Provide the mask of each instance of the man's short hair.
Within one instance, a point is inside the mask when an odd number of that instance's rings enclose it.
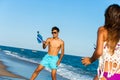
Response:
[[[55,30],[57,30],[58,33],[60,31],[58,27],[54,26],[53,28],[52,26],[52,31]]]

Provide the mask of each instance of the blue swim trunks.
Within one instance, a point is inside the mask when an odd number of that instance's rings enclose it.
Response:
[[[39,63],[43,66],[51,69],[57,69],[57,64],[56,64],[59,58],[57,57],[59,56],[54,56],[47,54],[43,57],[43,58],[41,62]]]

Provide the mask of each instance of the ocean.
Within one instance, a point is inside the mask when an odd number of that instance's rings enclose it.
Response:
[[[69,80],[93,80],[93,78],[96,74],[97,73],[98,61],[96,61],[90,65],[86,66],[84,66],[81,62],[81,60],[82,56],[77,56],[65,54],[59,67],[58,66],[57,74]],[[0,46],[0,50],[5,52],[6,55],[12,56],[22,60],[25,61],[36,64],[40,64],[39,63],[44,56],[46,53],[47,55],[47,52],[35,50],[20,48],[5,46]],[[50,72],[50,71],[51,70],[46,68],[46,70]],[[60,55],[61,54],[57,55],[60,56]]]

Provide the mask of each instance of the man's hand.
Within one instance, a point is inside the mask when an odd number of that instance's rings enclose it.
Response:
[[[61,65],[60,64],[60,60],[57,61],[57,66]]]
[[[46,44],[46,41],[43,41],[43,44]]]
[[[82,58],[82,61],[81,61],[83,65],[87,66],[87,65],[91,64],[91,61],[89,57]]]
[[[43,49],[47,48],[46,47],[46,41],[43,41]]]

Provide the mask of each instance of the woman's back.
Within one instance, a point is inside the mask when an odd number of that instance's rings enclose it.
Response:
[[[110,77],[115,74],[120,74],[120,39],[119,41],[116,45],[114,52],[115,53],[111,53],[107,45],[108,35],[107,37],[108,33],[107,28],[106,30],[103,26],[102,29],[103,27],[103,31],[104,37],[103,35],[104,39],[103,52],[104,53],[100,56],[99,60],[99,64],[98,71],[99,76],[101,76],[102,77],[104,73],[104,72],[108,72],[107,78],[108,77]]]

